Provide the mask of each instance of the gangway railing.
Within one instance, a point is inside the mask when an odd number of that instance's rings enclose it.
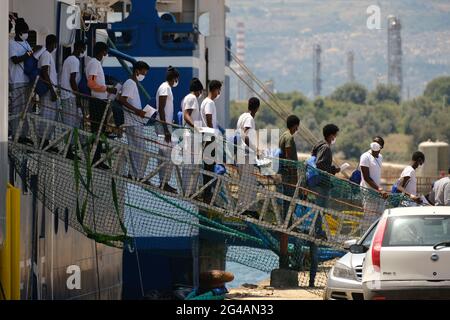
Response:
[[[10,122],[20,122],[9,144],[10,155],[21,165],[25,165],[30,173],[39,176],[42,188],[51,189],[53,196],[53,208],[70,211],[72,225],[94,239],[108,244],[127,241],[128,233],[126,226],[130,207],[149,213],[158,213],[170,218],[170,208],[176,208],[195,216],[195,208],[218,214],[225,218],[238,219],[273,232],[278,232],[321,245],[342,249],[344,241],[361,234],[382,211],[384,207],[398,205],[407,200],[398,195],[392,195],[385,201],[380,194],[319,171],[320,182],[313,188],[306,184],[306,167],[304,163],[280,160],[281,176],[276,172],[264,177],[254,165],[246,175],[233,164],[224,164],[227,173],[221,174],[204,169],[202,164],[189,164],[173,162],[178,147],[167,144],[159,133],[163,125],[171,127],[172,131],[182,130],[181,137],[187,141],[191,131],[167,123],[163,124],[155,121],[145,127],[138,120],[135,126],[124,126],[125,138],[109,139],[104,129],[115,126],[108,122],[111,103],[107,103],[97,132],[89,132],[78,127],[62,123],[56,119],[50,120],[31,111],[31,107],[35,102],[32,92],[22,113],[10,116]],[[20,142],[26,127],[31,141]],[[39,101],[40,109],[56,107],[43,104],[49,100]],[[94,98],[80,95],[88,103],[96,102]],[[139,199],[131,197],[130,193],[140,194]],[[204,197],[207,190],[211,191],[211,197]],[[129,128],[141,128],[137,133]],[[227,142],[216,135],[217,141]],[[66,112],[56,106],[58,112]],[[92,117],[85,121],[93,122]],[[147,228],[159,228],[154,225]]]

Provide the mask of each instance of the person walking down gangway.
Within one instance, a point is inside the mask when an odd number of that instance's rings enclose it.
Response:
[[[184,133],[184,145],[183,149],[186,154],[183,158],[183,162],[188,162],[183,165],[182,177],[183,185],[183,189],[186,196],[190,196],[196,191],[201,160],[201,155],[202,141],[199,133],[199,129],[202,125],[199,101],[204,89],[203,85],[198,78],[193,78],[190,83],[190,93],[182,100],[181,107],[183,115],[183,126],[187,128]]]
[[[237,207],[242,208],[247,207],[246,213],[255,218],[258,218],[258,214],[254,205],[249,205],[257,199],[256,186],[257,188],[257,179],[254,170],[254,168],[258,154],[256,131],[255,117],[260,107],[260,99],[253,97],[248,100],[248,110],[239,117],[236,126],[236,133],[239,138],[237,145],[237,165],[240,176],[240,184]]]
[[[200,113],[202,120],[202,126],[217,131],[219,127],[217,119],[217,111],[215,102],[219,99],[222,87],[222,83],[217,80],[212,80],[209,84],[209,91],[208,96],[203,101],[200,108]],[[206,139],[210,140],[205,142],[203,152],[203,159],[204,163],[203,167],[205,171],[214,172],[216,152],[215,147],[217,142],[214,136],[210,136]],[[215,185],[214,181],[204,190],[203,199],[204,202],[209,204],[212,200],[212,191]],[[208,184],[213,178],[208,175],[203,175],[203,185]]]
[[[39,57],[38,66],[40,70],[40,76],[43,81],[45,86],[48,88],[46,92],[40,96],[40,116],[47,120],[57,121],[59,112],[58,101],[57,103],[58,97],[57,92],[58,78],[55,61],[53,57],[57,48],[57,38],[55,34],[51,34],[46,37],[46,48]],[[43,146],[47,146],[50,142],[47,138],[52,136],[54,130],[54,126],[50,126],[50,130],[48,131],[48,135],[45,139]],[[42,122],[38,130],[38,136],[43,137],[45,129],[48,125]],[[53,147],[51,151],[56,151]]]
[[[148,64],[142,61],[139,61],[133,65],[133,75],[123,85],[121,94],[118,101],[125,107],[124,114],[127,140],[129,145],[139,150],[146,151],[145,134],[144,126],[148,119],[146,119],[146,114],[142,105],[137,84],[144,80],[150,68]],[[130,151],[131,169],[133,175],[129,174],[129,177],[135,177],[136,179],[140,179],[144,178],[147,166],[143,161],[144,156],[137,152]]]
[[[108,93],[113,94],[117,94],[117,88],[106,86],[105,76],[102,64],[108,54],[108,47],[106,43],[102,42],[97,42],[94,46],[94,57],[90,59],[86,67],[86,74],[88,82],[88,86],[91,91],[91,94],[94,99],[90,99],[89,106],[90,125],[92,133],[97,134],[99,130],[102,119],[107,106]],[[96,163],[101,157],[102,148],[100,144],[95,151],[93,163]],[[106,165],[102,163],[96,166],[101,169],[108,169],[110,168]],[[105,126],[103,126],[101,133],[105,133]]]
[[[22,18],[15,23],[15,35],[14,39],[9,40],[9,57],[8,61],[9,79],[9,112],[11,116],[16,116],[23,112],[26,106],[27,100],[30,94],[31,87],[29,81],[30,81],[29,77],[25,74],[24,62],[32,56],[34,52],[27,40],[29,33],[29,28],[26,22]],[[27,137],[28,133],[27,126],[25,123],[19,136],[19,143],[32,143],[32,140]],[[10,122],[10,134],[15,135],[19,123],[19,119],[16,119]]]
[[[156,106],[160,123],[157,127],[157,133],[161,141],[162,145],[159,150],[159,154],[166,159],[171,159],[173,122],[174,118],[174,98],[172,88],[176,88],[179,83],[179,73],[177,69],[171,66],[169,66],[166,72],[166,81],[160,85],[156,93]],[[176,193],[176,189],[169,185],[169,181],[171,180],[172,164],[168,161],[163,161],[159,160],[158,163],[160,165],[166,162],[166,166],[159,171],[160,187],[167,192]]]

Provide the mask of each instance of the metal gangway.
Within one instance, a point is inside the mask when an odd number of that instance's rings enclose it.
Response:
[[[117,130],[111,119],[111,111],[114,101],[108,101],[97,132],[91,132],[92,119],[85,115],[80,118],[82,123],[79,128],[65,124],[56,119],[47,119],[33,111],[33,107],[44,108],[43,101],[36,100],[35,83],[21,112],[10,116],[10,125],[15,129],[9,142],[9,154],[18,171],[24,173],[25,178],[33,175],[38,176],[40,195],[46,198],[46,205],[53,210],[59,210],[69,216],[70,225],[99,242],[118,246],[129,238],[129,232],[125,226],[130,207],[172,220],[170,209],[175,207],[193,214],[202,221],[210,213],[226,219],[242,221],[268,231],[284,234],[332,248],[342,249],[344,241],[359,235],[381,214],[384,207],[397,205],[407,200],[398,195],[391,195],[386,201],[375,192],[317,170],[322,188],[315,191],[306,184],[306,170],[316,170],[300,162],[280,161],[297,179],[288,186],[292,193],[282,192],[287,184],[276,171],[269,175],[262,175],[255,165],[251,173],[252,179],[245,180],[234,164],[224,164],[226,174],[205,170],[202,165],[188,166],[172,162],[173,147],[164,144],[157,132],[162,124],[155,121],[144,127],[143,136],[135,137],[143,143],[140,149],[129,144],[131,132],[124,128],[122,137],[110,138],[107,128]],[[132,202],[126,192],[131,188],[139,189],[148,195]],[[79,95],[85,106],[92,102],[95,98]],[[212,196],[207,199],[202,197],[206,189],[213,187]],[[133,160],[140,158],[141,167],[133,169]],[[188,184],[183,174],[191,170]],[[320,221],[321,234],[317,232],[317,221]],[[234,234],[232,230],[221,228],[223,232]],[[22,139],[25,130],[30,140]],[[175,129],[188,130],[167,123]],[[173,190],[166,190],[169,182]],[[244,236],[235,231],[235,236]],[[181,223],[192,223],[188,221],[177,221]],[[66,112],[58,107],[58,112]]]

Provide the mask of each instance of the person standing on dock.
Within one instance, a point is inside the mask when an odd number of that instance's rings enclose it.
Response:
[[[254,218],[258,218],[258,214],[254,209],[254,205],[249,205],[257,199],[257,194],[256,190],[257,184],[257,180],[254,171],[254,166],[257,154],[256,133],[255,117],[260,107],[260,99],[253,97],[248,100],[248,111],[244,113],[238,118],[236,132],[240,138],[238,142],[238,155],[243,152],[243,155],[237,157],[237,164],[240,175],[240,187],[237,206],[240,208],[248,207],[246,211]]]
[[[171,66],[169,66],[166,73],[166,81],[161,84],[158,89],[156,95],[156,106],[160,123],[157,127],[157,133],[161,140],[162,145],[159,150],[159,155],[168,160],[164,161],[159,160],[159,164],[166,162],[166,167],[159,171],[160,187],[167,192],[175,193],[178,191],[169,185],[172,171],[172,166],[169,160],[171,158],[172,144],[173,119],[174,115],[174,98],[172,88],[176,88],[179,83],[179,73],[177,69]]]
[[[434,182],[431,193],[430,192],[429,198],[431,202],[434,206],[450,206],[450,167],[448,170],[448,175]]]
[[[220,96],[222,87],[222,83],[217,80],[212,80],[209,84],[209,94],[203,101],[200,108],[200,113],[203,126],[211,129],[218,130],[217,114],[215,102]],[[211,148],[216,142],[214,136],[211,136],[210,141],[206,141],[204,147],[203,152],[204,170],[214,172],[215,166],[215,148]],[[212,183],[204,190],[203,201],[209,204],[212,199],[212,190],[214,187],[215,183]],[[208,184],[213,178],[208,175],[203,175],[203,185]]]
[[[128,144],[136,149],[144,151],[146,148],[145,144],[144,119],[146,115],[142,105],[137,84],[144,80],[150,68],[148,64],[142,61],[139,61],[134,64],[132,77],[123,84],[121,96],[119,98],[120,103],[125,107],[124,114],[126,129],[126,133]],[[145,176],[146,166],[143,165],[143,155],[136,152],[130,152],[131,166],[135,178],[141,179]]]
[[[397,188],[398,192],[403,193],[409,197],[414,201],[418,203],[421,203],[420,197],[418,197],[417,192],[417,186],[416,169],[423,165],[425,162],[425,155],[419,151],[415,151],[412,156],[411,164],[405,168],[402,172],[400,177],[397,183]]]
[[[381,181],[383,157],[380,152],[384,147],[384,139],[378,136],[373,138],[373,142],[369,145],[371,149],[360,156],[361,181],[360,186],[367,189],[375,190],[377,193],[363,191],[363,206],[365,215],[363,225],[363,232],[384,212],[384,201],[388,196],[387,192],[382,188]]]

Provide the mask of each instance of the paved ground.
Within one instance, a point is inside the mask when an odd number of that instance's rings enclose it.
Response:
[[[234,289],[229,289],[230,292],[227,296],[228,299],[237,300],[322,300],[323,289],[314,289],[314,292],[310,289],[300,287],[296,288],[276,289],[269,287],[269,280],[266,280],[257,285],[253,285],[247,287]]]

